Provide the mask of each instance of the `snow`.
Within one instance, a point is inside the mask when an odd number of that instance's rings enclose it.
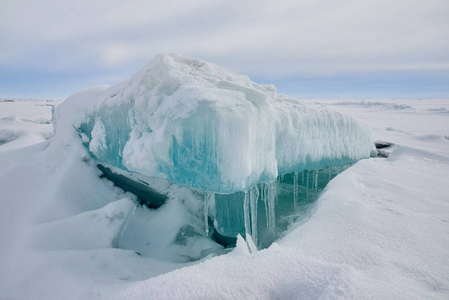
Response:
[[[54,134],[51,122],[52,114],[52,108],[60,102],[52,100],[36,100],[32,101],[23,99],[4,99],[0,101],[1,105],[0,116],[0,151],[10,150],[27,146],[50,139]],[[17,110],[21,111],[20,116],[16,115]]]
[[[97,120],[93,128],[91,133],[92,139],[89,144],[89,151],[93,153],[93,154],[97,156],[100,155],[101,151],[103,151],[107,149],[106,138],[106,132],[104,124],[99,120]]]
[[[7,299],[217,299],[315,299],[319,298],[382,299],[448,299],[449,292],[449,208],[447,179],[449,175],[449,100],[422,99],[418,100],[369,100],[389,105],[366,105],[360,100],[299,100],[313,106],[334,109],[367,123],[373,132],[373,139],[392,143],[385,150],[389,157],[364,159],[347,169],[332,180],[316,202],[308,218],[292,225],[282,237],[266,249],[255,251],[250,237],[237,239],[237,248],[230,252],[207,240],[204,225],[204,197],[186,188],[159,182],[158,190],[164,190],[170,199],[161,209],[151,210],[134,204],[135,196],[114,187],[108,180],[99,178],[100,174],[75,131],[64,142],[22,134],[20,144],[6,143],[0,146],[0,211],[0,294]],[[51,106],[35,106],[43,102],[31,101],[0,102],[1,124],[12,131],[42,134],[48,124],[22,122],[43,108],[49,121]],[[219,204],[217,199],[208,206],[209,214],[214,212]],[[204,257],[194,263],[182,255],[187,253],[192,258]],[[223,256],[207,254],[212,251],[222,251]],[[173,243],[177,236],[182,243]],[[15,120],[13,125],[4,120]]]
[[[276,94],[274,87],[258,85],[246,77],[198,59],[189,58],[174,54],[161,54],[131,78],[111,87],[104,86],[83,90],[71,96],[58,107],[56,114],[56,141],[65,140],[76,127],[91,154],[101,162],[144,175],[168,180],[175,184],[223,194],[228,194],[247,190],[258,183],[274,181],[280,175],[296,171],[319,169],[328,166],[348,164],[369,156],[372,146],[371,132],[367,127],[352,118],[322,107],[305,105],[286,96]]]

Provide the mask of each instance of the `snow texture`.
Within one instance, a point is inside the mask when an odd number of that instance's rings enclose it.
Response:
[[[316,202],[315,208],[308,219],[289,228],[282,238],[268,248],[251,253],[252,243],[240,237],[233,251],[220,256],[209,255],[197,262],[189,262],[188,257],[181,257],[179,251],[194,258],[199,252],[207,253],[211,245],[201,245],[205,240],[199,231],[204,228],[203,199],[189,189],[170,184],[159,184],[171,198],[161,209],[151,210],[135,205],[134,196],[122,191],[102,178],[74,130],[64,143],[53,139],[46,142],[41,133],[47,132],[47,124],[21,122],[42,112],[42,118],[50,120],[52,106],[38,106],[40,101],[0,102],[1,126],[15,132],[21,132],[20,138],[0,145],[0,192],[0,294],[2,299],[408,299],[449,299],[449,208],[447,179],[449,175],[449,100],[424,99],[420,100],[379,100],[379,102],[406,105],[413,109],[396,110],[394,106],[335,105],[342,100],[308,101],[310,105],[327,106],[367,122],[373,130],[374,140],[389,142],[391,146],[381,149],[389,152],[389,158],[373,158],[360,161],[333,179]],[[220,203],[209,202],[209,212]]]
[[[51,123],[52,119],[51,113],[54,106],[60,103],[60,101],[50,100],[42,100],[8,99],[0,100],[1,107],[0,114],[0,151],[16,149],[24,147],[50,139],[54,136],[53,127]],[[21,112],[21,115],[16,115],[18,108]]]
[[[72,135],[67,132],[77,129],[90,153],[100,161],[116,167],[145,175],[169,180],[178,185],[196,188],[207,191],[227,194],[246,190],[260,182],[272,182],[280,175],[296,171],[319,169],[325,166],[348,164],[369,156],[372,145],[371,133],[369,128],[349,117],[322,107],[305,105],[286,96],[277,94],[273,86],[258,85],[248,78],[203,61],[174,54],[163,54],[156,57],[152,62],[129,79],[116,85],[90,88],[74,94],[58,107],[55,116],[57,140],[63,140]]]

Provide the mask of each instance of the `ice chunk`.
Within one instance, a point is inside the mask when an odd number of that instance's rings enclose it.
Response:
[[[71,96],[57,108],[55,113],[56,129],[56,140],[63,140],[73,135],[74,127],[91,154],[101,162],[129,171],[168,180],[175,184],[223,194],[245,191],[261,182],[272,183],[279,175],[306,170],[319,169],[325,166],[342,165],[369,157],[372,145],[370,130],[352,118],[319,106],[309,106],[298,101],[278,94],[273,86],[262,86],[251,81],[248,77],[239,75],[207,62],[174,54],[163,54],[157,56],[152,62],[129,79],[111,87],[97,87],[81,91]]]

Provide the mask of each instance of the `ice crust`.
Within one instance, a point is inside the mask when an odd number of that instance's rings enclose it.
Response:
[[[89,152],[100,161],[125,170],[168,180],[175,184],[223,194],[228,194],[247,190],[258,183],[275,181],[278,175],[305,170],[319,169],[328,166],[348,164],[369,156],[372,146],[371,134],[369,129],[352,118],[319,106],[312,106],[276,93],[274,86],[257,85],[246,76],[239,75],[207,62],[174,54],[161,54],[131,78],[113,86],[101,86],[83,90],[69,97],[55,112],[56,134],[57,139],[73,136],[69,131],[77,130]]]

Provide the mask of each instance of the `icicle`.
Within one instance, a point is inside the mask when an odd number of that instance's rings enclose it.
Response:
[[[251,237],[252,236],[247,233],[246,234],[246,242],[248,249],[250,253],[254,253],[258,251],[258,249],[255,243]]]
[[[331,169],[330,166],[328,170],[329,180],[328,180],[330,183],[331,179]]]
[[[206,192],[204,199],[204,204],[203,206],[204,214],[205,228],[206,234],[209,234],[209,225],[208,221],[209,207],[208,208],[209,201],[214,194],[215,193]]]
[[[265,208],[266,224],[267,229],[274,229],[275,225],[275,211],[276,189],[276,180],[275,182],[269,183],[262,183],[261,185],[261,189],[260,193],[261,199],[264,203]]]
[[[268,206],[268,200],[267,202],[268,194],[268,184],[265,183],[261,183],[261,199],[264,203],[266,220],[266,226],[268,229],[269,225]]]
[[[268,216],[267,227],[272,230],[274,231],[276,224],[275,205],[276,207],[276,181],[272,183],[268,184],[268,195],[267,199],[268,205]]]
[[[295,172],[294,175],[293,191],[294,205],[295,210],[297,206],[298,194],[298,172]]]
[[[308,202],[309,199],[309,171],[307,171],[306,184],[306,198]]]
[[[259,190],[256,185],[254,187],[250,189],[250,203],[251,223],[251,235],[253,242],[257,245],[258,241],[258,237],[257,218],[257,207],[259,196]]]
[[[247,189],[247,191],[244,192],[244,221],[245,233],[247,234],[251,234],[250,217],[250,213],[249,200],[250,196]]]
[[[302,185],[304,185],[304,171],[301,172],[302,176]]]
[[[314,189],[315,183],[315,178],[314,173],[315,173],[313,169],[311,176],[312,176],[312,177],[311,189]]]
[[[314,188],[316,194],[318,191],[318,172],[319,174],[318,170],[315,170],[314,173],[315,178],[314,179]]]

